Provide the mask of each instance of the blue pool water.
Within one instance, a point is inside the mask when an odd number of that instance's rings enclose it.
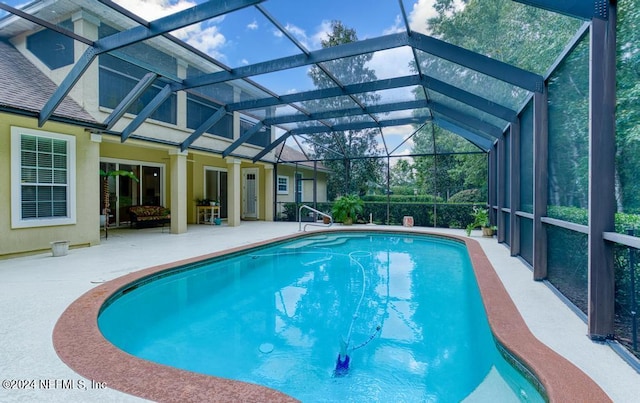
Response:
[[[463,244],[434,237],[391,234],[338,233],[311,236],[254,250],[238,255],[183,267],[128,288],[110,300],[99,316],[99,326],[105,337],[122,350],[139,357],[182,369],[264,385],[279,390],[303,401],[472,401],[544,401],[533,386],[502,357],[492,336],[467,251]],[[349,355],[348,369],[336,374],[336,361],[341,349]]]

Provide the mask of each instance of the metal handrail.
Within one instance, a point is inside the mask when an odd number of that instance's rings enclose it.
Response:
[[[315,209],[307,205],[302,205],[299,209],[299,231],[302,231],[302,210],[306,208],[307,209],[311,211],[324,217],[328,217],[330,219],[330,223],[326,225],[322,224],[315,224],[313,223],[305,224],[304,231],[306,231],[306,227],[310,225],[315,226],[320,226],[324,227],[325,226],[330,227],[333,223],[333,219],[331,215],[325,213]]]

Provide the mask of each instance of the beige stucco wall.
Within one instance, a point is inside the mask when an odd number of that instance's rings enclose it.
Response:
[[[277,168],[277,176],[285,176],[289,178],[289,188],[287,194],[276,194],[277,200],[279,202],[295,202],[295,172],[301,173],[304,179],[309,179],[314,177],[313,169],[305,168],[298,166],[297,171],[295,166],[279,164]],[[317,175],[316,187],[317,195],[317,202],[327,202],[327,173],[318,170]],[[303,192],[304,202],[313,201],[313,181],[303,181]]]
[[[58,123],[47,122],[42,128],[38,128],[36,119],[0,113],[0,258],[35,251],[45,251],[50,249],[50,242],[58,240],[69,240],[72,246],[85,246],[100,243],[99,220],[97,209],[99,202],[100,190],[98,178],[99,167],[98,163],[99,149],[99,143],[91,141],[91,134],[81,128]],[[11,229],[11,198],[21,196],[11,194],[11,126],[17,126],[36,130],[76,136],[76,223],[69,225]]]

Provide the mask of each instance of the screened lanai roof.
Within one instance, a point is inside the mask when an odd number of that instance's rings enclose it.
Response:
[[[378,147],[372,157],[408,155],[404,145],[423,125],[431,123],[462,137],[484,151],[488,151],[533,93],[543,91],[545,78],[553,63],[585,31],[585,20],[604,17],[594,1],[521,0],[518,6],[534,10],[544,26],[544,18],[564,18],[571,34],[557,40],[557,44],[540,43],[542,49],[555,55],[547,65],[530,60],[508,60],[508,49],[495,49],[494,54],[483,54],[442,41],[432,35],[421,10],[422,1],[409,0],[385,1],[385,8],[368,0],[333,1],[252,0],[160,2],[166,7],[154,9],[153,2],[96,0],[45,0],[28,3],[14,1],[0,3],[0,38],[9,39],[45,26],[89,47],[67,74],[58,89],[39,112],[40,126],[48,120],[97,56],[108,54],[148,72],[102,124],[101,130],[121,136],[123,142],[140,136],[135,131],[172,94],[182,91],[214,101],[220,108],[191,133],[161,133],[144,139],[177,146],[183,150],[194,149],[269,161],[279,157],[274,151],[281,143],[296,146],[304,153],[306,145],[313,143],[315,135],[339,131],[371,129],[376,131]],[[207,131],[225,116],[238,111],[250,126],[239,138],[223,149]],[[321,28],[330,21],[340,21],[357,32],[358,41],[325,48],[317,38],[327,34]],[[130,106],[153,82],[164,87],[124,129],[114,132],[115,126]],[[74,15],[79,12],[87,13],[113,30],[100,29],[97,41],[72,30]],[[265,148],[250,155],[236,154],[239,146],[251,138],[269,136],[271,127],[275,131],[275,141],[267,140]],[[526,28],[514,22],[513,27],[496,31],[494,35],[517,36]],[[351,73],[352,66],[363,61],[372,73],[365,76]],[[187,66],[185,75],[176,75],[176,65]],[[309,74],[311,69],[321,77],[315,85]],[[333,150],[337,157],[350,157],[341,150]],[[158,57],[159,51],[172,56],[170,60]],[[368,18],[354,18],[365,12]],[[217,41],[224,41],[225,46],[216,46]]]

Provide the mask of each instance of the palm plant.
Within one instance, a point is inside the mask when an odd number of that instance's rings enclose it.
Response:
[[[364,205],[363,199],[356,195],[346,195],[336,199],[332,207],[332,214],[337,221],[342,221],[346,225],[351,225],[358,215],[362,213]]]
[[[103,178],[103,197],[104,203],[102,212],[105,216],[105,222],[104,226],[105,230],[105,238],[108,238],[108,220],[110,208],[109,178],[109,177],[113,177],[122,176],[128,177],[138,182],[140,181],[132,171],[120,170],[115,170],[107,171],[99,170],[100,174]]]

